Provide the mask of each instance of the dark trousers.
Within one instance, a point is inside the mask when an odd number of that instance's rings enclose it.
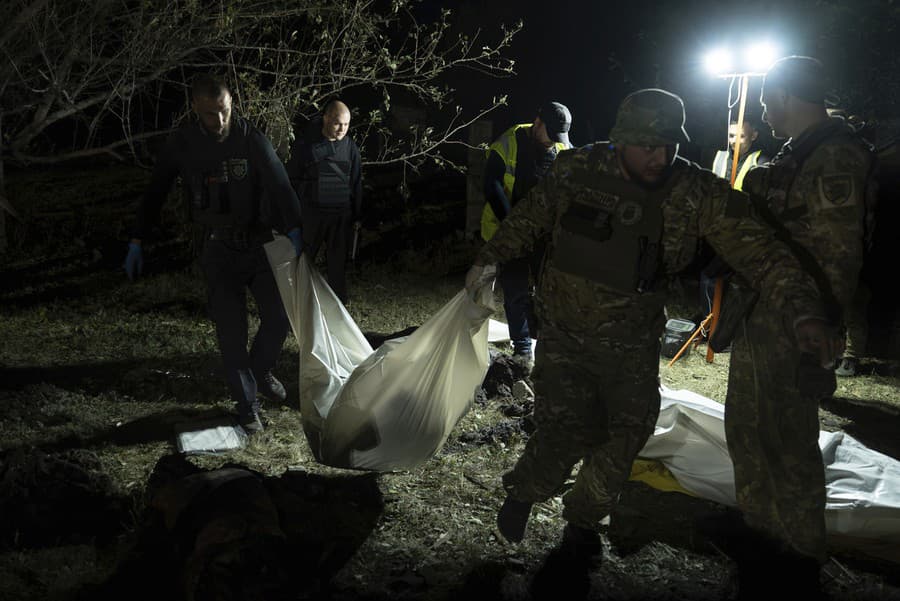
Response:
[[[529,326],[529,319],[532,313],[530,272],[531,268],[531,258],[526,257],[514,259],[500,265],[498,276],[498,280],[503,291],[505,315],[507,319],[509,334],[516,354],[531,353],[531,336]]]
[[[259,244],[236,243],[208,240],[201,257],[201,264],[207,280],[209,314],[215,325],[227,383],[240,412],[257,411],[255,395],[248,395],[246,383],[247,371],[258,376],[270,370],[276,363],[290,326],[265,250]],[[247,288],[253,296],[260,316],[260,325],[248,351],[248,327]]]
[[[329,285],[342,302],[346,304],[349,299],[347,291],[346,274],[346,265],[351,243],[352,217],[349,212],[326,212],[304,207],[303,218],[303,233],[310,262],[314,263],[321,247],[325,244],[326,260],[326,276]]]

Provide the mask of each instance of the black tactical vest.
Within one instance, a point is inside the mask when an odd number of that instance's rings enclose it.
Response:
[[[344,207],[349,206],[351,193],[350,180],[350,160],[336,160],[336,157],[328,157],[318,162],[317,204],[324,207]]]
[[[651,290],[661,263],[661,242],[663,227],[662,201],[671,187],[652,192],[612,175],[595,173],[578,173],[572,177],[584,179],[581,194],[571,202],[560,220],[560,230],[555,244],[553,260],[554,266],[561,271],[591,280],[625,293],[645,292]]]
[[[186,157],[183,168],[182,175],[192,220],[197,224],[212,227],[248,227],[257,223],[259,216],[259,204],[260,192],[255,171],[251,168],[249,124],[243,119],[235,118],[228,138],[222,142],[217,142],[203,131],[200,125],[186,129],[184,137]]]

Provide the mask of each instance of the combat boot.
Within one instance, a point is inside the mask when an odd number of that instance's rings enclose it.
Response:
[[[518,501],[510,496],[507,496],[498,513],[497,520],[497,525],[500,532],[508,541],[517,543],[522,541],[533,504],[529,502]]]
[[[590,591],[590,577],[592,572],[601,566],[603,555],[603,542],[599,533],[593,530],[582,528],[568,523],[564,529],[561,544],[549,553],[542,566],[535,574],[531,587],[532,597],[537,600],[560,598],[560,591],[566,590],[566,599],[586,599]]]
[[[258,391],[263,397],[275,403],[282,404],[286,401],[287,397],[286,389],[280,381],[273,375],[271,371],[266,371],[256,378]]]

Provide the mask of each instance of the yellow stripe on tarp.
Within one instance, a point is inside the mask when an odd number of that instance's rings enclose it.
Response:
[[[642,482],[656,489],[667,492],[678,492],[692,496],[698,496],[684,488],[680,485],[675,477],[667,467],[661,462],[657,460],[645,459],[636,459],[633,463],[629,480]]]

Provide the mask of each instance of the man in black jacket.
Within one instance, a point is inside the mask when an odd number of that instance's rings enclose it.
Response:
[[[232,96],[225,82],[211,75],[201,75],[194,80],[191,87],[194,118],[183,123],[169,139],[156,164],[150,185],[142,199],[124,267],[129,278],[133,279],[141,273],[143,262],[142,244],[159,218],[162,205],[176,177],[180,176],[185,187],[192,221],[204,230],[204,244],[200,260],[207,281],[209,313],[215,323],[229,391],[236,405],[241,425],[249,432],[263,430],[257,393],[277,402],[283,402],[286,397],[285,389],[271,372],[288,332],[289,322],[263,245],[273,239],[273,220],[292,239],[298,257],[302,250],[299,204],[280,160],[263,134],[244,119],[232,114]],[[248,353],[248,314],[246,296],[247,287],[253,295],[259,311],[260,325]]]
[[[323,242],[326,250],[328,284],[345,306],[349,303],[346,280],[346,264],[351,245],[353,230],[360,228],[362,192],[361,157],[357,145],[347,134],[351,117],[349,107],[339,100],[332,100],[324,108],[322,117],[311,122],[302,136],[298,136],[293,146],[287,166],[287,171],[303,209],[305,240],[310,261],[314,261]]]

